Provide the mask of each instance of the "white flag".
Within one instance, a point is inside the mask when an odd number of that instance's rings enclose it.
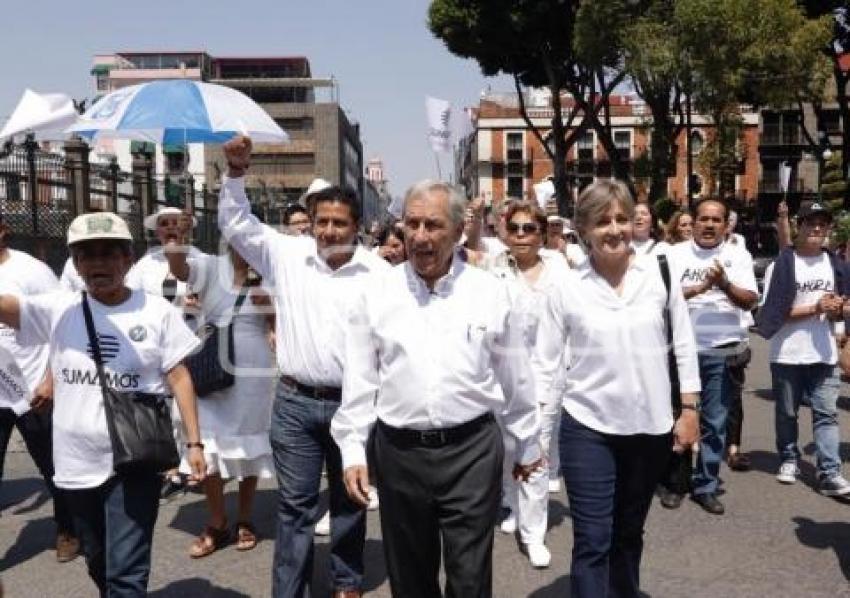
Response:
[[[786,162],[782,162],[780,165],[780,185],[782,193],[787,193],[789,189],[789,186],[792,168],[790,164]]]
[[[0,408],[10,408],[18,417],[30,409],[30,392],[25,378],[12,353],[0,345]]]
[[[451,131],[450,127],[451,115],[451,106],[449,102],[431,97],[426,97],[426,110],[428,122],[428,138],[433,151],[447,153],[451,151]]]
[[[549,178],[534,185],[533,186],[539,207],[545,212],[549,201],[555,196],[555,189],[553,183]]]

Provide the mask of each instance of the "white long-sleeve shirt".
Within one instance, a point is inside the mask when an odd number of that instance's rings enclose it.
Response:
[[[527,348],[522,340],[523,328],[511,306],[506,285],[491,275],[468,265],[455,257],[448,274],[436,283],[432,292],[407,262],[374,279],[361,294],[350,315],[345,344],[345,367],[341,405],[331,423],[332,436],[340,447],[344,467],[366,464],[365,443],[376,418],[393,427],[423,430],[449,428],[466,423],[490,411],[500,413],[506,429],[519,443],[518,459],[526,465],[540,457],[539,423]]]
[[[621,296],[588,263],[568,273],[554,288],[540,326],[538,351],[547,359],[557,361],[565,345],[569,352],[570,366],[567,372],[563,406],[570,415],[587,427],[607,434],[662,434],[672,429],[671,388],[668,372],[666,336],[663,314],[667,293],[655,256],[636,256],[626,272]],[[673,331],[673,344],[677,362],[681,392],[697,392],[701,389],[695,342],[686,302],[676,279],[672,281],[669,305]],[[559,391],[553,383],[550,392]]]
[[[342,383],[343,361],[343,333],[349,307],[361,288],[370,283],[371,273],[389,269],[387,263],[358,244],[349,262],[333,271],[318,253],[313,237],[284,235],[263,224],[251,213],[244,187],[244,177],[223,180],[218,210],[219,225],[223,235],[238,253],[263,277],[265,285],[272,289],[276,312],[276,346],[277,362],[282,374],[292,377],[305,385],[339,387]]]

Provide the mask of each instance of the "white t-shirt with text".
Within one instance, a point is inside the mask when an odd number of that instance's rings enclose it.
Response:
[[[672,273],[683,289],[698,285],[704,282],[709,271],[715,264],[715,260],[720,262],[730,282],[740,288],[757,293],[757,287],[751,254],[741,247],[724,243],[712,248],[703,248],[693,241],[675,244],[667,251]],[[710,290],[690,298],[687,302],[697,343],[698,351],[705,351],[728,343],[744,341],[748,336],[744,323],[743,311],[731,302],[725,292],[716,287]]]
[[[834,365],[837,361],[837,347],[832,331],[832,323],[822,316],[786,322],[771,339],[770,348],[770,362],[793,365],[823,363]],[[795,262],[796,296],[792,307],[798,307],[815,305],[825,293],[833,292],[835,287],[834,274],[828,255],[824,253],[811,257],[804,257],[795,253]],[[769,288],[775,264],[771,263],[765,272],[765,297]]]
[[[20,336],[31,342],[49,343],[54,385],[53,437],[54,481],[59,488],[73,489],[98,487],[113,475],[112,453],[95,362],[91,355],[80,293],[59,292],[22,299]],[[168,393],[164,376],[182,361],[200,342],[183,321],[179,311],[162,298],[135,289],[126,301],[116,306],[108,306],[89,297],[90,304],[109,385],[117,390],[161,394]]]

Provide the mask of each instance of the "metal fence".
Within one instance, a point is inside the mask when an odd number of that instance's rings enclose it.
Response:
[[[217,252],[219,238],[216,210],[209,206],[216,205],[207,189],[196,189],[191,177],[171,181],[166,178],[158,181],[153,172],[153,161],[149,155],[134,163],[132,172],[123,172],[115,160],[108,163],[90,163],[88,157],[88,148],[78,140],[65,143],[61,153],[45,151],[31,138],[23,143],[0,148],[0,212],[11,233],[12,245],[26,251],[47,262],[58,272],[67,258],[66,235],[68,226],[76,215],[92,210],[113,211],[124,218],[134,238],[137,254],[141,255],[155,239],[144,230],[143,218],[163,205],[190,206],[197,221],[193,243],[203,251]]]

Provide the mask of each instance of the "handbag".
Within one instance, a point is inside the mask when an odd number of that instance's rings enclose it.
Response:
[[[86,292],[82,291],[82,304],[91,351],[96,365],[99,384],[101,388],[108,431],[113,453],[113,466],[116,472],[123,473],[141,471],[160,472],[175,468],[179,463],[179,457],[173,434],[171,417],[165,395],[130,391],[119,391],[109,387],[104,370],[102,356]]]
[[[658,254],[657,258],[662,277],[666,290],[666,300],[663,312],[663,318],[666,332],[668,367],[671,389],[671,403],[673,410],[674,417],[678,417],[681,412],[681,401],[680,384],[678,372],[678,367],[675,354],[673,347],[673,335],[672,324],[669,306],[670,302],[671,284],[671,279],[668,261],[666,255]]]
[[[185,364],[189,371],[192,379],[196,395],[202,398],[216,391],[225,389],[234,385],[235,379],[233,372],[222,366],[222,358],[226,359],[228,364],[234,364],[235,347],[233,331],[233,317],[227,326],[217,326],[213,324],[205,324],[197,333],[203,344],[185,359]],[[234,318],[238,313],[247,296],[247,285],[243,284],[241,288],[233,310]],[[222,337],[225,337],[226,347],[222,346]],[[221,354],[225,349],[227,354]]]

